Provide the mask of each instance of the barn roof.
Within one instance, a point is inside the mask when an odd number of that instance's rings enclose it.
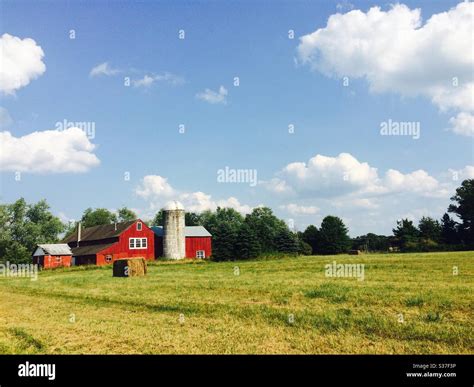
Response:
[[[137,221],[133,220],[131,221],[122,222],[114,224],[100,225],[81,229],[81,241],[89,241],[105,239],[117,237],[124,231]],[[66,243],[77,242],[77,228],[73,234],[63,240]]]
[[[117,242],[111,242],[113,243],[99,244],[87,246],[83,246],[72,248],[72,255],[75,256],[94,255],[116,243]]]
[[[67,244],[63,243],[59,243],[61,244],[41,244],[37,245],[37,248],[34,253],[35,256],[44,255],[71,255],[72,253],[70,248]]]
[[[185,237],[211,237],[212,235],[202,226],[185,226]],[[161,226],[152,226],[151,228],[157,236],[163,237],[163,227]]]

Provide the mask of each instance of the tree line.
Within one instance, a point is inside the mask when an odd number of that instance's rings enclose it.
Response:
[[[213,250],[212,259],[217,260],[253,259],[263,255],[279,254],[290,255],[335,254],[346,252],[351,249],[373,252],[402,251],[426,251],[474,249],[474,178],[463,181],[451,199],[452,203],[439,221],[429,217],[422,217],[416,227],[411,220],[403,219],[398,221],[391,236],[379,235],[371,233],[351,239],[348,234],[348,229],[339,217],[329,215],[324,218],[319,227],[310,224],[302,233],[291,230],[285,222],[274,215],[269,207],[259,207],[244,216],[232,208],[218,208],[214,211],[205,211],[201,213],[186,212],[185,221],[187,226],[202,225],[213,235]],[[38,243],[55,243],[76,230],[77,225],[73,222],[63,222],[51,213],[50,208],[45,199],[30,205],[22,198],[13,203],[0,205],[0,260],[18,263],[30,262],[32,252]],[[137,215],[130,209],[124,207],[114,212],[104,208],[86,209],[81,218],[82,226],[86,227],[138,219]],[[143,220],[149,225],[163,225],[163,210],[160,210],[151,221]],[[454,220],[448,213],[454,214],[459,221]]]

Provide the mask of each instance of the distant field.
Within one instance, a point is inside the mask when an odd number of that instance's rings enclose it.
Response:
[[[147,278],[113,278],[111,267],[87,269],[75,268],[41,272],[37,281],[24,278],[0,278],[0,353],[301,353],[474,353],[474,252],[398,254],[387,255],[298,257],[263,261],[215,263],[152,263]],[[365,280],[325,277],[324,265],[335,261],[339,263],[365,263]],[[458,266],[459,274],[453,276],[453,266]]]

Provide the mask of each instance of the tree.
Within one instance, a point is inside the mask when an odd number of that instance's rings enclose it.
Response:
[[[450,204],[448,208],[448,212],[454,213],[460,218],[462,222],[459,226],[459,229],[461,236],[465,243],[474,243],[474,179],[467,179],[462,182],[460,187],[456,189],[456,194],[450,199],[456,203],[454,204]]]
[[[251,213],[246,216],[246,221],[252,231],[256,236],[260,243],[262,250],[264,253],[277,251],[276,238],[280,231],[287,229],[287,226],[284,221],[279,219],[275,216],[270,208],[266,207],[259,207],[254,209]]]
[[[318,244],[319,244],[319,231],[316,226],[312,225],[309,225],[305,230],[302,235],[302,239],[305,243],[309,244],[312,250],[311,252],[314,254],[316,253]]]
[[[200,215],[194,212],[186,212],[185,215],[185,222],[186,226],[196,226],[201,225],[201,220]]]
[[[201,219],[203,226],[213,235],[213,251],[212,255],[214,260],[233,260],[237,258],[236,246],[235,248],[237,235],[244,221],[242,215],[232,208],[224,208],[218,207],[215,212],[206,211],[202,214]]]
[[[161,210],[157,212],[152,222],[152,225],[155,226],[163,226],[164,212],[164,210],[163,209],[159,209]]]
[[[298,241],[295,235],[291,231],[286,228],[282,228],[278,233],[275,238],[275,242],[278,253],[279,252],[291,254],[297,254],[299,246]]]
[[[444,243],[449,245],[458,244],[460,240],[457,229],[457,223],[450,217],[448,213],[445,213],[441,220],[441,241]]]
[[[65,229],[65,225],[56,217],[50,212],[50,208],[45,200],[41,200],[35,204],[28,205],[22,197],[14,203],[0,206],[0,260],[7,261],[14,263],[26,263],[31,261],[31,254],[38,243],[55,243],[59,241],[59,236]]]
[[[368,233],[368,234],[356,237],[352,241],[352,248],[356,250],[362,250],[374,252],[383,252],[388,251],[390,246],[390,241],[388,236],[382,235],[377,235],[373,233]]]
[[[235,260],[237,257],[235,253],[236,235],[237,237],[236,231],[230,224],[224,222],[213,234],[213,251],[212,256],[214,260],[219,261],[226,261]]]
[[[318,253],[327,254],[336,254],[346,252],[350,247],[351,241],[348,235],[348,229],[340,218],[333,216],[326,216],[323,220],[319,232],[319,237],[320,243],[317,249]]]
[[[126,207],[123,207],[118,210],[118,221],[121,222],[136,220],[138,218],[136,214],[131,210]]]
[[[252,230],[245,220],[238,232],[236,239],[235,248],[236,253],[238,259],[249,259],[258,257],[261,251],[261,247],[259,242],[256,236],[252,231]]]
[[[440,223],[436,220],[430,217],[424,217],[424,216],[420,219],[418,227],[420,238],[427,240],[430,240],[434,242],[439,242],[441,233],[441,228]]]
[[[91,208],[89,208],[84,211],[81,221],[84,228],[96,226],[101,225],[111,224],[117,221],[116,215],[110,211],[104,208],[98,208],[94,210]]]
[[[407,219],[403,219],[398,221],[397,222],[397,228],[393,229],[394,236],[398,239],[401,249],[406,250],[411,250],[415,249],[418,245],[418,241],[419,233],[418,229],[413,225],[413,222]]]
[[[298,254],[303,255],[312,255],[313,251],[311,245],[310,245],[301,239],[298,239]]]

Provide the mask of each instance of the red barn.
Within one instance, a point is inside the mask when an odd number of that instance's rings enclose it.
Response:
[[[150,260],[155,259],[155,255],[154,232],[144,223],[140,219],[131,221],[91,227],[82,229],[79,222],[78,228],[76,233],[66,238],[64,242],[68,244],[72,251],[73,261],[73,265],[81,265],[88,264],[103,265],[112,263],[113,261],[121,258],[140,257]]]
[[[43,268],[67,267],[71,266],[72,258],[72,253],[70,248],[67,244],[63,243],[64,244],[42,244],[38,245],[33,254],[33,263]]]
[[[185,248],[186,258],[209,258],[212,253],[212,235],[202,226],[185,226],[184,234],[185,236]],[[159,257],[163,256],[163,226],[153,226],[151,228],[155,234],[155,257]]]

